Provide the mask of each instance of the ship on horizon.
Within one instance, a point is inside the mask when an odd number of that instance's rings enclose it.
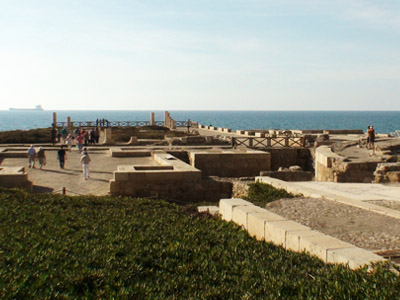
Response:
[[[33,108],[9,108],[9,110],[13,110],[14,112],[14,110],[23,111],[42,111],[44,110],[41,105],[37,105]]]

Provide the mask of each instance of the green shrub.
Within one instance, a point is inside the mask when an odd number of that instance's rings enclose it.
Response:
[[[264,207],[267,203],[284,198],[292,198],[300,195],[294,195],[290,193],[283,189],[277,189],[270,185],[258,181],[249,185],[248,195],[246,199],[259,206]]]
[[[14,143],[19,144],[42,143],[51,143],[51,128],[38,128],[40,129],[22,130],[6,131],[0,132],[0,144],[12,144]]]
[[[397,299],[400,292],[400,279],[383,265],[379,265],[372,273],[364,269],[353,271],[338,265],[325,265],[322,261],[310,256],[287,251],[280,247],[253,239],[238,226],[158,200],[136,199],[125,197],[69,197],[49,194],[33,195],[17,190],[0,190],[0,299],[7,299],[321,299]]]

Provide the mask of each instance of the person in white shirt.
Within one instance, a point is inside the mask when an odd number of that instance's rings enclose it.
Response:
[[[88,148],[84,148],[82,155],[80,159],[81,165],[82,163],[84,179],[86,180],[89,178],[90,178],[89,164],[91,160],[88,154],[87,149]]]
[[[28,162],[29,168],[35,168],[36,154],[36,150],[32,144],[28,150]]]

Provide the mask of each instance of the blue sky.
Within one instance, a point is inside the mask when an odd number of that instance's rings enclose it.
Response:
[[[159,1],[49,0],[0,0],[0,109],[15,107],[31,107],[40,103],[45,109],[192,110],[244,110],[400,110],[400,1],[380,1],[270,0]]]

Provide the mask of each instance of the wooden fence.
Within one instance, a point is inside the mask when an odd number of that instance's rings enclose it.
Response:
[[[261,148],[282,147],[298,147],[300,148],[305,147],[305,141],[304,137],[297,137],[283,136],[281,137],[232,137],[232,147],[235,148],[239,146],[242,146],[250,148]]]

